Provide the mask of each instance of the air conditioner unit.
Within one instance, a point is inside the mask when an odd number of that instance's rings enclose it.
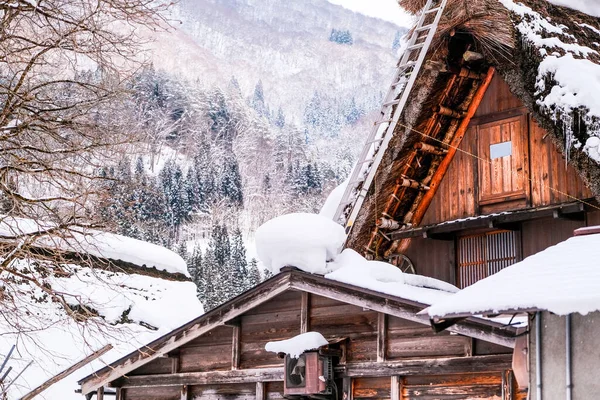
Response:
[[[307,352],[302,354],[297,358],[290,357],[289,355],[285,355],[284,386],[284,395],[288,398],[293,398],[296,396],[307,396],[315,398],[326,398],[333,393],[330,384],[330,380],[333,379],[333,369],[331,357],[321,355],[317,352]]]

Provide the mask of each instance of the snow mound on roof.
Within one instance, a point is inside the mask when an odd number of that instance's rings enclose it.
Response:
[[[116,234],[78,227],[61,229],[53,234],[48,232],[58,229],[57,225],[51,222],[8,216],[2,216],[0,222],[0,239],[8,240],[12,242],[21,238],[25,235],[41,234],[34,244],[44,248],[58,249],[64,251],[88,254],[102,258],[118,261],[124,261],[142,267],[153,268],[175,274],[182,274],[189,277],[186,263],[181,256],[166,248],[150,243]]]
[[[474,315],[482,313],[496,313],[517,310],[545,310],[560,315],[575,313],[585,314],[600,310],[600,268],[598,262],[600,258],[600,234],[576,236],[529,257],[509,267],[462,290],[456,294],[432,305],[427,311],[431,317],[443,317],[449,315]]]
[[[295,213],[281,216],[273,219],[260,226],[256,232],[255,238],[258,255],[264,266],[276,274],[285,266],[293,266],[310,273],[324,274],[330,271],[327,267],[327,261],[332,260],[340,251],[346,238],[343,227],[333,222],[330,218],[320,215],[305,213]]]
[[[327,198],[319,214],[328,218],[333,219],[338,207],[341,202],[344,193],[349,182],[350,176],[345,181],[332,190],[332,191]]]
[[[425,304],[432,304],[445,298],[459,290],[455,286],[439,280],[423,276],[404,273],[394,265],[379,261],[369,261],[352,249],[345,249],[328,267],[333,271],[324,277],[340,282],[391,295]]]
[[[0,323],[0,360],[4,358],[11,346],[16,343],[17,347],[7,366],[13,367],[7,378],[9,382],[32,360],[31,365],[9,390],[8,398],[17,399],[61,371],[107,344],[113,344],[114,348],[99,359],[86,366],[52,386],[35,398],[50,400],[81,400],[81,395],[74,392],[79,388],[77,381],[106,365],[139,348],[203,313],[203,308],[196,295],[196,286],[191,282],[178,282],[142,275],[120,273],[69,265],[68,269],[75,272],[69,277],[49,278],[48,282],[57,292],[63,289],[70,294],[65,296],[68,303],[74,305],[81,303],[99,315],[90,319],[87,325],[75,323],[56,302],[44,298],[42,291],[22,284],[7,288],[17,310],[23,311],[23,316],[9,320],[3,318]],[[15,328],[8,323],[16,321],[25,333],[21,335],[14,334]],[[29,264],[21,260],[18,267],[27,268]]]
[[[265,350],[271,352],[287,354],[294,358],[298,358],[303,353],[307,351],[317,349],[320,347],[328,344],[328,342],[320,332],[308,332],[296,336],[290,339],[272,342],[268,342],[265,346]]]

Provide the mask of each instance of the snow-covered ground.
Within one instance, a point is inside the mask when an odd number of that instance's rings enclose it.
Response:
[[[82,378],[203,313],[202,306],[196,296],[196,286],[190,282],[180,282],[140,275],[109,272],[100,270],[70,266],[78,271],[69,277],[51,279],[50,283],[55,290],[67,292],[66,299],[70,304],[85,304],[88,308],[97,312],[99,316],[90,318],[86,324],[75,323],[58,304],[47,299],[43,300],[43,293],[22,286],[22,293],[13,297],[15,308],[24,312],[17,318],[11,313],[11,324],[4,317],[0,322],[0,355],[6,355],[12,345],[17,345],[17,349],[7,365],[13,368],[8,377],[9,383],[30,361],[34,362],[10,388],[9,398],[18,398],[59,372],[107,344],[112,344],[115,348],[99,359],[52,386],[37,398],[51,400],[80,400],[82,396],[73,392],[78,388],[77,381]],[[14,323],[19,324],[19,334],[15,328]]]

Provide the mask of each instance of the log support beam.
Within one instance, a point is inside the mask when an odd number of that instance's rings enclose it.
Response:
[[[191,391],[189,386],[187,385],[182,385],[180,395],[180,400],[190,400],[191,398]]]

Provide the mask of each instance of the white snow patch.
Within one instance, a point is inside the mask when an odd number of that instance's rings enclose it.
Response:
[[[425,304],[432,304],[445,298],[451,294],[457,292],[458,288],[448,283],[432,278],[418,275],[406,274],[395,266],[381,261],[369,261],[352,249],[345,249],[333,262],[329,263],[329,269],[334,271],[324,276],[327,278],[336,281],[353,285]]]
[[[443,317],[449,315],[463,314],[474,315],[486,312],[497,313],[515,310],[545,310],[560,315],[575,313],[585,314],[600,310],[600,269],[597,264],[600,257],[600,233],[584,236],[576,236],[536,254],[470,286],[453,295],[433,304],[428,310],[430,317]]]
[[[327,267],[327,261],[334,259],[341,249],[345,241],[346,237],[343,227],[324,216],[306,213],[294,213],[281,216],[268,221],[257,229],[255,239],[258,255],[264,266],[276,274],[285,266],[293,266],[310,273],[324,274],[330,271]]]
[[[600,17],[600,3],[596,0],[546,0],[554,5],[567,7],[584,13],[596,17]]]
[[[265,350],[271,352],[287,354],[294,358],[298,358],[303,353],[307,351],[317,349],[320,347],[328,344],[328,342],[320,332],[306,332],[290,339],[272,342],[268,342],[265,346]]]
[[[538,100],[539,104],[549,109],[556,105],[567,112],[571,112],[575,108],[582,106],[589,108],[589,114],[600,119],[600,98],[597,93],[600,93],[600,66],[587,59],[575,59],[572,54],[568,53],[563,56],[547,56],[539,65],[537,86],[539,91],[544,90],[545,86],[544,79],[547,75],[551,75],[556,83],[552,88],[548,95]]]
[[[595,136],[590,136],[587,140],[583,149],[583,151],[587,153],[589,157],[596,161],[596,162],[600,163],[600,138]]]
[[[338,207],[342,200],[343,195],[349,182],[349,176],[347,179],[335,188],[332,191],[327,198],[319,214],[333,220]]]

